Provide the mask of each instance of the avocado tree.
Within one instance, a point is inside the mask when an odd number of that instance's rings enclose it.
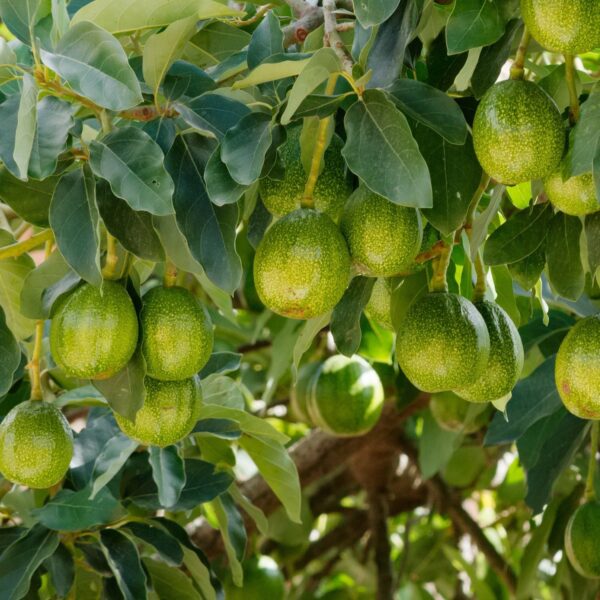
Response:
[[[600,410],[600,1],[591,0],[275,0],[269,3],[210,0],[0,0],[0,598],[168,600],[255,599],[553,598],[594,599],[600,590],[600,484],[596,476]]]

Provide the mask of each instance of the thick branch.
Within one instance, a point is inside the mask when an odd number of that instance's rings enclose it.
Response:
[[[369,524],[372,536],[374,541],[375,563],[377,570],[377,600],[393,600],[394,581],[390,556],[391,552],[391,548],[387,523],[387,519],[389,515],[387,498],[381,493],[374,492],[369,495]]]
[[[336,53],[340,59],[344,70],[350,74],[352,73],[353,59],[346,49],[337,29],[337,22],[335,14],[336,6],[336,0],[324,0],[323,5],[325,36],[325,41]]]

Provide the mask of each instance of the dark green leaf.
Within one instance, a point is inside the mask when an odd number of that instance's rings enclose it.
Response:
[[[241,516],[230,495],[225,493],[211,503],[222,534],[226,552],[233,581],[237,585],[243,585],[243,570],[240,562],[243,558],[246,550],[247,538],[246,531]]]
[[[592,172],[594,165],[594,161],[600,140],[600,84],[596,84],[592,90],[587,100],[582,104],[580,118],[577,124],[573,129],[571,135],[571,139],[572,147],[568,157],[570,168],[568,175],[577,175]]]
[[[401,0],[360,0],[355,3],[355,10],[356,16],[361,25],[365,28],[380,24],[388,19],[396,9]]]
[[[316,116],[321,119],[334,114],[344,101],[348,99],[352,94],[347,93],[330,96],[315,94],[308,95],[302,102],[294,114],[294,119],[298,119],[307,117]]]
[[[489,0],[456,0],[453,11],[447,23],[446,32],[447,47],[449,55],[461,53],[469,49],[492,44],[498,40],[504,32],[504,24],[497,5]]]
[[[61,543],[50,557],[44,561],[44,565],[47,569],[51,578],[53,586],[56,590],[59,596],[63,598],[67,596],[73,585],[75,574],[74,560],[68,549]]]
[[[12,158],[17,168],[13,173],[26,181],[28,174],[28,169],[34,142],[37,120],[37,100],[39,91],[35,79],[28,73],[23,76],[21,83],[21,94],[14,140],[14,147]],[[6,166],[10,168],[10,163]]]
[[[173,191],[173,183],[163,164],[164,158],[162,150],[145,132],[133,127],[122,127],[102,139],[93,141],[90,146],[90,165],[96,175],[108,181],[114,194],[126,201],[133,210],[145,211],[155,215],[167,215],[173,213],[172,201]]]
[[[600,268],[600,212],[597,212],[585,217],[585,235],[587,243],[587,252],[589,265],[592,276],[596,276],[599,268]]]
[[[253,69],[261,63],[273,55],[284,53],[283,38],[283,34],[279,24],[279,20],[272,10],[270,11],[254,31],[248,47],[247,63],[249,69]]]
[[[3,22],[8,28],[19,40],[28,45],[31,43],[31,35],[35,30],[35,25],[50,13],[50,7],[48,2],[41,0],[21,0],[17,1],[9,0],[0,0],[0,15]]]
[[[173,506],[173,510],[190,510],[194,508],[199,504],[213,499],[221,494],[231,485],[233,478],[229,473],[222,471],[215,471],[214,465],[201,460],[185,460],[186,483],[184,487],[177,503]]]
[[[104,447],[96,459],[92,474],[92,487],[90,499],[94,499],[97,495],[117,474],[134,451],[135,451],[139,444],[122,433],[118,433]]]
[[[511,277],[525,290],[531,290],[540,278],[546,265],[546,261],[545,244],[542,244],[538,249],[528,256],[516,262],[509,264],[508,267]]]
[[[21,359],[21,351],[18,343],[6,323],[5,315],[3,310],[0,306],[0,397],[5,395],[13,385],[13,377],[19,366]]]
[[[465,52],[449,56],[447,52],[445,30],[443,30],[432,43],[426,58],[428,74],[427,82],[431,85],[446,92],[454,83],[457,76],[464,66],[468,56],[468,52]]]
[[[20,177],[20,169],[14,158],[14,154],[16,141],[18,122],[18,116],[21,99],[21,94],[15,94],[8,97],[0,106],[0,122],[2,122],[2,136],[0,136],[0,160],[4,163],[4,167],[10,171],[16,177]]]
[[[543,343],[547,339],[560,333],[564,337],[566,334],[575,323],[574,317],[558,310],[551,309],[548,313],[548,319],[547,324],[542,316],[537,317],[531,320],[519,329],[520,334],[524,345],[525,352],[527,352],[536,345]]]
[[[152,476],[158,490],[158,496],[160,504],[166,508],[170,508],[176,504],[186,483],[186,475],[184,467],[184,463],[179,454],[177,447],[172,445],[165,448],[149,447],[149,461],[152,468]]]
[[[405,117],[398,110],[381,90],[366,90],[362,100],[352,105],[346,114],[345,121],[347,140],[342,152],[350,170],[360,177],[371,190],[400,205],[428,208],[432,207],[432,190],[429,172],[426,164],[413,137]]]
[[[179,543],[175,538],[161,528],[148,523],[134,522],[127,523],[127,529],[138,538],[151,545],[156,549],[165,562],[176,567],[183,562],[183,552]]]
[[[210,199],[215,205],[219,206],[236,203],[244,193],[247,187],[236,182],[231,176],[226,166],[221,159],[221,148],[219,145],[208,160],[204,174],[207,192]]]
[[[238,422],[229,419],[211,418],[206,419],[201,419],[195,426],[193,432],[200,434],[207,434],[227,440],[238,439],[241,435],[241,430]]]
[[[52,285],[42,292],[42,310],[51,317],[55,302],[63,295],[67,293],[77,286],[81,281],[80,277],[70,269],[69,270],[66,275],[57,282]]]
[[[213,353],[204,367],[199,374],[200,378],[203,380],[210,375],[225,374],[233,372],[239,369],[242,358],[242,354],[225,351]]]
[[[26,527],[22,526],[16,526],[8,527],[8,526],[0,529],[0,555],[14,542],[22,536],[28,531]]]
[[[153,560],[149,558],[144,558],[143,562],[149,573],[152,580],[152,584],[154,589],[159,596],[161,600],[203,600],[203,598],[193,585],[192,579],[181,570],[168,566],[161,562]]]
[[[168,72],[163,84],[163,92],[166,98],[173,101],[182,96],[193,98],[217,88],[214,80],[201,69],[195,65],[189,63],[182,60],[179,60],[174,62]]]

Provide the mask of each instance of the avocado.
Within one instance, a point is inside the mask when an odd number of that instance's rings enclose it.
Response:
[[[147,377],[144,382],[146,394],[143,406],[137,413],[134,422],[118,414],[114,415],[119,426],[126,435],[144,445],[164,447],[174,444],[188,435],[192,430],[198,419],[202,398],[200,386],[196,377],[183,380],[164,382]]]
[[[587,578],[600,578],[600,553],[598,549],[598,540],[600,533],[600,503],[596,501],[590,501],[579,507],[570,518],[565,531],[565,550],[570,563],[579,574]]]
[[[69,467],[73,453],[72,433],[68,423],[60,410],[50,403],[41,401],[26,401],[14,407],[6,416],[0,425],[0,472],[11,482],[30,487],[43,489],[51,487],[63,479]]]
[[[387,277],[399,274],[411,265],[421,246],[423,233],[420,215],[415,208],[400,206],[373,192],[364,187],[360,187],[351,196],[343,210],[340,226],[342,233],[346,239],[353,262],[358,271],[372,277]]]
[[[597,358],[600,354],[600,315],[593,315],[578,321],[571,329],[560,345],[556,359],[555,378],[558,392],[565,406],[572,414],[583,419],[600,419],[600,362]]]
[[[289,213],[300,207],[307,179],[307,175],[301,161],[301,151],[300,138],[302,127],[296,126],[288,129],[288,139],[280,150],[280,154],[285,172],[283,179],[275,179],[268,176],[260,180],[259,189],[261,198],[266,208],[275,216],[279,217]],[[318,178],[313,194],[314,207],[319,211],[327,213],[336,223],[346,200],[353,190],[346,172],[345,162],[341,154],[343,142],[339,136],[334,135],[329,146],[324,154],[324,167]]]
[[[600,2],[596,0],[521,0],[521,12],[523,20],[534,38],[541,45],[548,50],[565,54],[581,54],[600,47]]]
[[[506,184],[514,184],[546,177],[556,169],[562,158],[565,142],[565,130],[560,112],[552,99],[537,85],[531,82],[518,80],[507,80],[494,85],[486,92],[476,111],[473,127],[473,138],[476,155],[485,172],[498,182]]]
[[[374,284],[371,296],[365,308],[365,313],[367,317],[388,330],[394,331],[391,315],[391,307],[392,285],[391,280],[382,278],[378,278]]]
[[[490,413],[486,405],[475,405],[465,400],[453,392],[448,391],[432,394],[430,401],[430,410],[436,421],[441,428],[448,431],[466,434],[470,434],[479,430],[489,421]]]
[[[345,241],[338,228],[328,216],[311,209],[298,209],[282,218],[272,225],[259,244],[254,261],[254,278],[259,297],[266,307],[278,314],[291,318],[306,319],[328,312],[338,303],[347,287],[350,275],[350,258]]]
[[[471,302],[456,294],[435,291],[420,298],[414,302],[403,319],[398,330],[396,353],[400,367],[411,383],[421,390],[427,392],[437,392],[451,390],[471,384],[481,375],[489,357],[490,345],[489,336],[484,319]]]
[[[524,360],[524,348],[518,330],[509,316],[502,308],[495,303],[484,300],[474,304],[476,308],[482,316],[486,324],[490,340],[490,351],[488,360],[484,370],[474,383],[454,390],[458,395],[471,402],[485,402],[497,400],[505,397],[510,394],[522,372]]]
[[[142,330],[142,351],[146,361],[147,373],[150,377],[163,381],[172,381],[186,379],[198,373],[207,362],[211,354],[213,346],[213,329],[211,319],[203,305],[191,292],[181,287],[158,287],[153,288],[144,295],[140,318]]]
[[[138,339],[138,318],[132,301],[124,287],[118,283],[111,281],[105,281],[100,288],[86,283],[82,285],[61,301],[51,322],[50,333],[50,346],[52,355],[56,363],[68,376],[84,379],[104,379],[113,375],[125,367],[135,351]]]
[[[305,363],[299,370],[297,380],[290,393],[290,403],[291,411],[295,418],[300,421],[308,424],[312,424],[307,407],[309,390],[311,383],[313,377],[319,369],[321,364],[320,362]]]
[[[277,565],[273,559],[267,556],[251,557],[243,563],[243,587],[236,587],[229,576],[224,583],[225,593],[225,600],[282,600],[286,597],[285,590],[285,581],[283,576]]]
[[[544,180],[544,188],[550,202],[559,210],[567,215],[578,216],[584,216],[600,210],[600,203],[596,194],[596,188],[593,175],[591,172],[571,177],[565,181],[563,180],[561,168],[559,168],[551,175]]]

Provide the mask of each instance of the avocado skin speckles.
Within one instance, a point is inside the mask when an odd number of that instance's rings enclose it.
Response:
[[[416,209],[397,205],[362,186],[354,192],[345,207],[341,217],[340,227],[349,247],[352,259],[359,271],[373,277],[387,277],[398,274],[411,265],[421,246],[423,233],[420,216]]]
[[[105,281],[101,289],[86,283],[79,287],[60,303],[59,307],[51,322],[50,335],[50,345],[53,358],[68,376],[86,379],[102,379],[110,377],[125,367],[135,350],[138,339],[138,318],[131,299],[123,286],[111,281]]]
[[[0,425],[0,471],[5,478],[13,482],[33,488],[46,489],[61,481],[68,469],[73,453],[72,432],[64,416],[55,406],[43,401],[27,401],[16,406],[9,412]]]
[[[485,368],[479,378],[472,384],[466,387],[455,390],[458,395],[471,402],[484,402],[493,401],[507,396],[512,390],[521,375],[524,361],[524,351],[521,339],[516,327],[506,312],[495,303],[487,301],[475,302],[475,306],[485,321],[490,339],[490,354]]]
[[[532,82],[508,80],[498,83],[491,87],[482,99],[477,109],[473,126],[473,138],[476,155],[485,172],[498,182],[506,184],[516,184],[527,181],[544,178],[554,171],[560,162],[563,154],[565,141],[565,130],[559,110],[553,100],[538,86]]]
[[[526,25],[537,42],[548,50],[562,53],[579,54],[588,52],[600,46],[600,2],[596,0],[521,0],[521,13]]]
[[[451,390],[471,384],[482,372],[488,360],[490,345],[489,335],[483,318],[472,303],[466,299],[455,294],[438,292],[429,294],[415,301],[404,318],[398,331],[396,351],[400,367],[413,385],[425,392],[435,392]]]
[[[562,342],[557,354],[555,374],[556,383],[559,394],[566,408],[573,414],[584,419],[600,420],[600,315],[594,315],[581,320],[572,328]]]
[[[596,195],[596,188],[592,172],[575,176],[563,181],[560,167],[557,171],[544,180],[544,188],[550,202],[559,210],[567,215],[578,216],[584,216],[600,210],[600,203]]]
[[[196,297],[186,289],[179,287],[165,288],[159,285],[145,294],[140,318],[142,327],[142,349],[147,368],[147,374],[152,378],[164,381],[171,381],[185,379],[193,376],[207,363],[212,351],[214,338],[212,324],[209,315]]]
[[[392,290],[390,281],[382,278],[378,278],[374,285],[370,299],[365,308],[365,313],[369,319],[371,319],[386,329],[394,331],[391,315],[391,300]]]
[[[346,243],[338,228],[328,216],[310,209],[298,209],[273,224],[259,244],[254,261],[254,278],[259,297],[266,306],[278,314],[291,318],[308,319],[332,310],[341,298],[348,284],[350,273],[350,258]]]
[[[136,413],[135,423],[115,413],[118,425],[126,435],[142,444],[163,447],[171,445],[181,440],[189,434],[198,420],[202,399],[200,386],[197,378],[191,378],[180,381],[168,382],[162,382],[147,377],[145,381],[146,395],[142,408]]]

